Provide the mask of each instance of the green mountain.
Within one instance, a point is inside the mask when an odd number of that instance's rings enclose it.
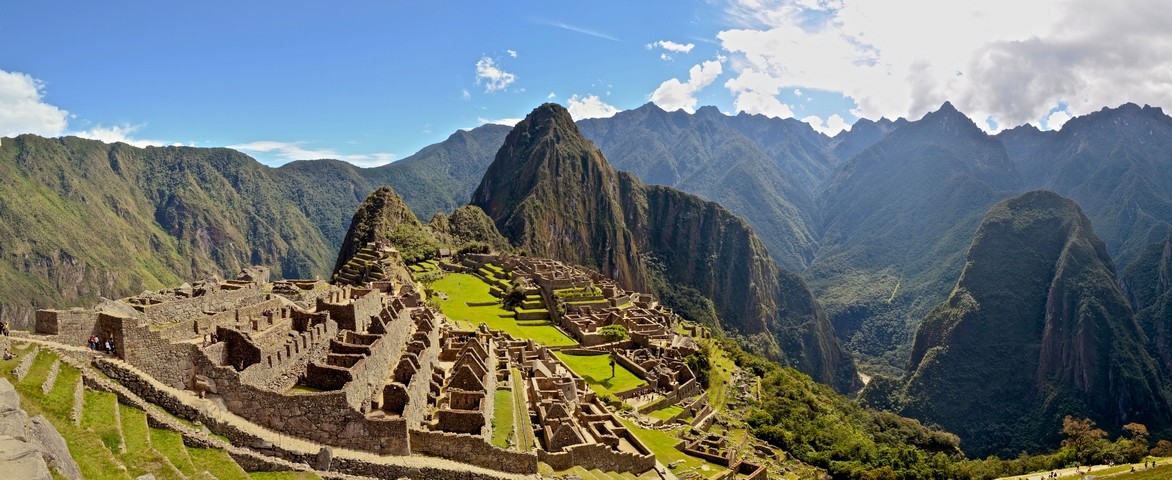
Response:
[[[1108,430],[1118,432],[1125,423],[1138,422],[1164,429],[1168,424],[1170,399],[1153,361],[1144,348],[1144,337],[1116,280],[1110,256],[1077,204],[1050,191],[1034,191],[1000,202],[985,215],[969,249],[964,268],[951,294],[926,317],[918,330],[903,382],[895,388],[879,386],[864,390],[863,398],[894,408],[900,413],[950,430],[960,435],[964,451],[978,456],[1047,450],[1057,444],[1063,416],[1089,417]]]
[[[911,337],[920,318],[947,296],[964,263],[964,251],[985,210],[1021,187],[1019,178],[1003,147],[947,102],[937,111],[897,128],[841,166],[835,177],[829,180],[820,198],[822,212],[821,249],[804,276],[827,311],[841,339],[865,359],[878,364],[899,365],[906,360]]]
[[[449,212],[465,202],[509,129],[498,125],[487,125],[458,133],[409,157],[382,167],[364,169],[336,160],[296,161],[277,168],[269,168],[236,151],[221,148],[159,147],[140,148],[69,137],[49,139],[31,135],[0,139],[0,253],[0,317],[18,327],[27,325],[35,309],[92,303],[100,296],[120,297],[151,289],[177,286],[185,280],[210,275],[231,276],[249,264],[266,264],[279,276],[328,278],[356,207],[381,184],[402,188],[406,203],[417,213]]]
[[[415,154],[384,166],[371,169],[365,175],[374,186],[389,185],[400,194],[418,218],[429,218],[436,212],[451,212],[466,204],[511,128],[503,125],[488,124],[469,130],[458,130],[442,142],[425,147]],[[353,206],[340,219],[353,211]]]
[[[369,243],[394,238],[423,237],[425,242],[430,236],[430,232],[416,217],[399,196],[391,187],[382,186],[370,194],[358,207],[353,215],[349,228],[337,256],[333,272],[335,276],[342,268],[358,251]],[[413,245],[400,243],[396,246],[406,258],[410,253],[403,250]],[[430,244],[435,245],[436,241],[432,238]]]
[[[1067,196],[1080,204],[1102,237],[1117,265],[1128,265],[1147,245],[1161,241],[1172,231],[1172,143],[1172,119],[1158,107],[1140,106],[1129,103],[1113,109],[1109,108],[1068,121],[1059,132],[1041,132],[1031,128],[1018,128],[998,135],[1030,188],[1046,188]]]
[[[841,349],[826,318],[799,278],[779,270],[749,225],[720,206],[664,186],[648,186],[629,173],[615,171],[597,149],[582,136],[564,107],[548,103],[535,109],[510,133],[471,199],[493,218],[500,231],[520,249],[532,255],[551,257],[596,268],[631,289],[656,292],[660,298],[692,317],[708,299],[724,326],[749,339],[748,343],[839,389],[852,391],[857,381],[853,363]]]
[[[1148,350],[1166,375],[1172,371],[1172,234],[1162,241],[1148,245],[1130,265],[1123,272],[1121,286],[1136,314],[1136,318],[1148,339]]]
[[[703,107],[693,115],[682,111],[668,112],[649,102],[640,108],[619,113],[610,118],[578,121],[582,134],[596,144],[617,169],[631,172],[644,182],[672,187],[718,203],[751,222],[776,261],[783,267],[801,271],[810,262],[817,247],[812,226],[816,224],[813,189],[830,171],[830,162],[820,144],[826,140],[802,122],[745,115],[727,117],[712,107]]]
[[[27,322],[35,308],[70,305],[181,284],[183,279],[232,274],[251,264],[269,264],[276,274],[294,278],[324,275],[333,249],[289,195],[296,189],[281,185],[278,173],[233,150],[174,147],[143,149],[70,137],[51,139],[25,135],[3,139],[0,149],[0,248],[4,257],[0,262],[0,311],[17,326]]]

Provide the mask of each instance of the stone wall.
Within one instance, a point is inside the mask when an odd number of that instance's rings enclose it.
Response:
[[[151,305],[135,306],[141,311],[144,318],[154,323],[169,323],[176,319],[183,319],[206,316],[205,311],[212,310],[221,311],[257,303],[264,300],[264,295],[260,291],[259,285],[249,284],[235,290],[220,290],[216,292],[198,296]]]
[[[96,311],[76,309],[72,310],[37,310],[35,316],[35,332],[39,334],[58,335],[56,341],[70,345],[85,346],[92,335],[97,334],[96,326],[98,315]]]
[[[483,437],[478,436],[411,429],[410,436],[411,452],[430,455],[511,473],[532,474],[537,472],[538,456],[532,453],[515,452],[498,448],[484,441]]]
[[[565,448],[562,452],[552,453],[541,450],[537,451],[539,460],[550,465],[556,470],[564,470],[579,465],[588,470],[597,469],[604,471],[628,472],[639,474],[655,467],[656,460],[653,454],[640,455],[626,452],[618,452],[603,444],[580,444]]]

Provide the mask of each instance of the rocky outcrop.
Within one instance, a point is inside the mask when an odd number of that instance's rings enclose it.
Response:
[[[52,465],[60,475],[73,480],[82,479],[79,468],[71,457],[64,439],[42,415],[30,419],[20,407],[20,398],[13,386],[6,378],[0,378],[0,470],[6,478],[17,478],[35,480],[48,480],[52,479],[48,466]]]
[[[853,362],[841,349],[826,318],[800,278],[779,269],[748,224],[719,205],[665,186],[648,186],[631,174],[615,171],[597,149],[581,135],[564,107],[547,103],[534,110],[511,132],[472,198],[518,248],[530,254],[597,268],[631,290],[656,292],[670,305],[695,304],[698,299],[681,292],[693,292],[710,300],[724,326],[746,337],[750,346],[845,392],[855,388],[857,379]]]
[[[899,413],[941,426],[960,435],[965,452],[978,456],[1048,450],[1057,443],[1063,416],[1089,417],[1109,431],[1118,432],[1124,423],[1137,422],[1152,426],[1168,425],[1170,398],[1142,341],[1144,337],[1115,278],[1114,269],[1103,242],[1093,233],[1090,222],[1074,202],[1049,191],[1034,191],[996,204],[985,216],[968,252],[966,265],[951,295],[925,318],[917,332],[900,398],[896,400]]]

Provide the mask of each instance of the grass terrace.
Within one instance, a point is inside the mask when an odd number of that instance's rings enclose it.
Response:
[[[59,372],[47,395],[42,389],[51,365],[59,358],[56,353],[46,350],[38,352],[28,376],[17,382],[11,371],[33,350],[28,344],[13,342],[14,359],[0,362],[0,374],[13,384],[21,400],[21,407],[31,416],[44,415],[65,440],[71,456],[79,467],[83,478],[129,480],[148,473],[160,479],[181,478],[231,480],[321,480],[316,474],[308,472],[246,472],[223,450],[185,447],[180,433],[148,426],[146,411],[120,404],[114,394],[85,389],[82,396],[80,426],[70,420],[76,389],[81,379],[81,370],[64,363],[59,364]],[[55,471],[51,471],[54,479],[65,478]]]
[[[683,412],[683,407],[676,405],[672,405],[661,409],[650,412],[647,415],[653,418],[666,421]]]
[[[673,448],[680,440],[664,431],[648,429],[643,428],[624,418],[619,417],[620,422],[625,426],[643,442],[645,446],[654,453],[658,461],[666,465],[683,459],[683,464],[676,468],[673,472],[677,477],[684,478],[683,472],[691,470],[705,477],[712,477],[715,473],[725,470],[725,468],[698,458],[687,455]]]
[[[629,390],[645,384],[644,380],[634,375],[631,371],[616,363],[613,378],[611,374],[609,355],[573,355],[561,352],[554,353],[560,359],[573,371],[584,378],[589,386],[599,395],[609,394],[613,396],[619,392]]]
[[[557,347],[562,346],[576,346],[576,342],[554,326],[549,320],[517,321],[514,313],[504,309],[499,303],[483,306],[469,306],[489,302],[496,302],[500,300],[489,293],[489,285],[474,275],[459,273],[449,273],[434,282],[431,287],[437,294],[434,299],[438,301],[444,314],[453,321],[470,323],[474,326],[484,323],[494,330],[501,330],[517,338],[532,339],[541,345]],[[447,299],[440,297],[437,293],[444,293]]]

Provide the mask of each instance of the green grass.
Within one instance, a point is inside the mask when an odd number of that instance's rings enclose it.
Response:
[[[184,476],[191,477],[195,475],[196,471],[190,457],[187,452],[187,448],[183,443],[182,435],[180,433],[164,429],[150,428],[149,430],[152,448],[153,448],[168,459]]]
[[[514,436],[514,427],[515,423],[514,416],[513,394],[511,389],[497,389],[494,395],[494,410],[492,424],[492,444],[499,447],[504,448],[508,448],[508,440],[510,436]]]
[[[613,378],[611,374],[609,355],[571,355],[560,352],[554,353],[573,371],[584,378],[589,386],[599,395],[616,393],[631,389],[647,383],[616,362]]]
[[[235,462],[225,451],[217,449],[189,448],[188,452],[197,471],[206,471],[214,476],[217,480],[250,480],[250,476],[242,469],[238,466]]]
[[[1136,472],[1132,473],[1129,472],[1130,467],[1118,467],[1122,473],[1105,478],[1113,480],[1162,480],[1172,478],[1172,464],[1165,464],[1152,469],[1145,470],[1138,466],[1136,468]],[[1103,473],[1097,472],[1090,473],[1097,477]]]
[[[578,344],[547,321],[542,321],[519,323],[512,317],[512,312],[505,310],[500,304],[478,307],[470,307],[466,303],[489,302],[498,300],[489,293],[489,285],[474,275],[458,273],[450,273],[431,284],[435,292],[441,292],[447,295],[447,301],[438,296],[433,297],[438,301],[444,314],[454,321],[470,321],[474,326],[484,323],[494,330],[501,330],[519,339],[531,339],[540,344],[547,346],[573,346]],[[505,319],[502,315],[511,317]]]
[[[0,363],[0,374],[12,382],[21,399],[21,406],[29,416],[44,415],[65,440],[71,455],[78,465],[84,478],[110,478],[124,480],[131,479],[122,470],[122,466],[105,446],[101,437],[91,429],[74,425],[69,419],[68,412],[63,418],[56,413],[72,409],[72,386],[69,386],[68,401],[61,393],[67,389],[55,384],[55,388],[47,395],[42,394],[40,382],[16,382],[11,371],[20,360],[19,358]],[[27,380],[35,374],[43,381],[48,367],[57,357],[53,352],[43,351],[38,355],[36,363]],[[73,376],[76,371],[73,367],[62,364],[58,378]],[[113,420],[112,404],[105,418]],[[23,356],[27,350],[13,350]],[[68,409],[61,406],[65,404],[69,405]]]
[[[108,450],[113,453],[118,452],[121,441],[121,434],[117,424],[113,422],[114,409],[118,408],[117,398],[113,393],[85,390],[81,426],[95,433]]]
[[[180,478],[180,472],[159,452],[153,449],[150,444],[149,431],[146,418],[146,414],[143,410],[120,404],[119,407],[123,434],[126,446],[126,453],[119,456],[133,478],[152,473],[156,478]]]
[[[315,393],[323,391],[317,388],[298,384],[290,388],[287,393],[292,394],[296,394]]]
[[[683,407],[676,405],[672,405],[667,407],[647,413],[650,417],[666,421],[683,412]]]
[[[710,356],[709,385],[707,391],[709,403],[717,410],[724,409],[727,401],[727,394],[732,375],[736,368],[735,362],[728,356],[727,352],[710,340],[701,340],[709,345]]]
[[[674,473],[678,474],[689,469],[694,469],[708,478],[718,471],[726,470],[725,468],[698,458],[687,455],[673,447],[679,440],[665,432],[658,430],[644,429],[624,418],[616,417],[637,437],[641,440],[646,447],[654,453],[658,461],[665,465],[680,460],[684,461],[683,465],[675,469]],[[710,469],[705,471],[700,467],[707,465]]]
[[[512,384],[513,405],[515,410],[514,415],[514,419],[521,421],[515,430],[518,434],[517,443],[518,450],[525,452],[532,451],[535,444],[533,433],[529,420],[524,387],[519,380],[521,378],[520,371],[516,368],[511,368],[511,376],[514,380]]]

